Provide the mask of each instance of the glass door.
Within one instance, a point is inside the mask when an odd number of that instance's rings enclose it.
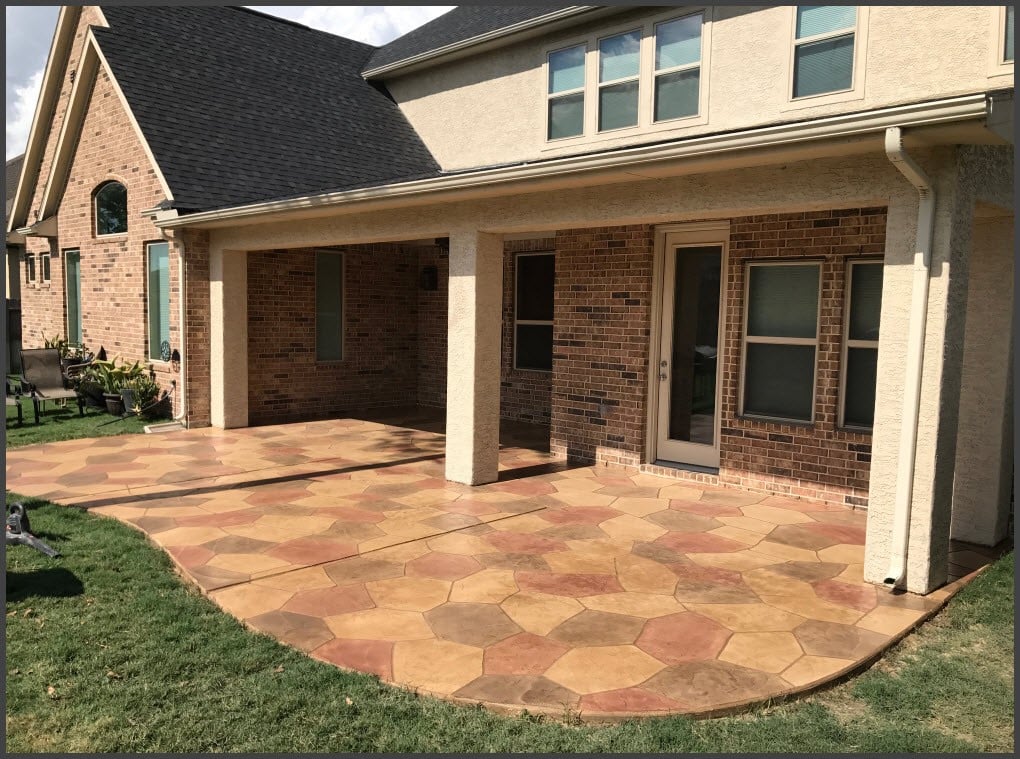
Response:
[[[688,245],[669,243],[672,234],[667,239],[664,272],[658,374],[658,427],[656,456],[658,460],[709,467],[719,467],[718,429],[720,362],[720,317],[722,302],[723,243]]]

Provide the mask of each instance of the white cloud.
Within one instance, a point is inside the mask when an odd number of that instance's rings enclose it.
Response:
[[[43,74],[43,68],[33,74],[24,86],[13,86],[13,92],[14,96],[13,101],[9,101],[7,112],[6,131],[6,160],[21,154],[25,149],[41,85]]]
[[[455,6],[249,6],[263,12],[293,20],[306,26],[375,45],[382,45],[450,10]]]

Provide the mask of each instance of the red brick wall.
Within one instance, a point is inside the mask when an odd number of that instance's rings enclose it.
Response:
[[[337,362],[317,362],[315,356],[315,280],[314,251],[306,250],[256,252],[248,255],[249,423],[253,425],[327,417],[371,408],[406,405],[415,397],[417,385],[417,313],[418,279],[417,255],[402,250],[398,245],[378,244],[345,248],[344,359]]]
[[[515,283],[516,253],[524,252],[555,251],[555,237],[538,239],[506,241],[504,247],[502,349],[501,374],[501,418],[549,425],[551,417],[551,397],[552,375],[548,372],[518,369],[514,368],[514,351]]]
[[[146,243],[162,240],[160,233],[140,212],[165,199],[165,193],[105,70],[100,68],[90,99],[58,212],[59,239],[29,238],[25,248],[28,255],[51,252],[51,282],[22,286],[23,345],[27,348],[43,346],[43,337],[67,336],[64,252],[78,248],[81,254],[81,304],[83,341],[94,351],[104,346],[109,357],[151,364],[161,385],[167,389],[178,376],[169,363],[149,361],[146,283]],[[126,185],[128,198],[128,233],[100,238],[95,235],[92,200],[96,187],[111,179]],[[70,77],[64,70],[62,87],[33,195],[29,221],[34,221],[34,210],[40,206],[69,99]],[[173,250],[170,259],[171,346],[179,348],[178,264]],[[82,13],[68,68],[77,68],[86,24],[97,22],[94,9],[86,6]],[[37,280],[42,275],[37,259]]]
[[[871,434],[837,428],[846,266],[849,258],[880,256],[884,250],[886,215],[884,207],[803,212],[731,219],[723,376],[719,475],[679,472],[680,478],[736,484],[755,489],[857,505],[867,505]],[[638,465],[644,458],[654,227],[634,226],[559,231],[556,238],[557,264],[552,431],[553,450],[572,459],[609,464]],[[766,258],[823,260],[818,380],[813,425],[794,425],[738,417],[738,407],[745,262]]]
[[[185,361],[187,402],[186,407],[188,427],[208,426],[211,422],[210,361],[211,357],[210,334],[209,240],[208,232],[200,230],[182,230],[178,233],[185,249],[184,257],[186,288],[186,343],[183,347]]]
[[[616,227],[565,230],[557,231],[551,429],[551,451],[575,460],[630,465],[640,464],[644,443],[653,251],[653,228],[645,224]]]
[[[866,506],[870,465],[871,435],[837,428],[847,261],[853,257],[881,256],[885,248],[886,208],[862,208],[744,217],[732,220],[727,278],[729,283],[725,337],[726,360],[722,386],[721,480],[794,495]],[[737,414],[746,262],[771,258],[822,260],[817,384],[815,391],[815,422],[808,425],[793,425],[741,418]]]
[[[445,407],[447,394],[447,316],[449,269],[449,253],[447,248],[435,247],[420,248],[417,257],[419,273],[426,266],[436,266],[438,290],[430,291],[418,289],[417,302],[418,354],[417,401],[420,406]]]

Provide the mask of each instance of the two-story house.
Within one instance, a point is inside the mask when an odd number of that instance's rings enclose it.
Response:
[[[1013,240],[1013,7],[853,6],[460,7],[379,49],[237,8],[64,7],[55,34],[8,231],[25,237],[26,273],[22,291],[26,344],[53,331],[130,358],[150,359],[165,385],[176,384],[176,414],[190,426],[237,427],[343,415],[353,410],[406,404],[445,407],[447,479],[475,485],[496,479],[501,418],[548,424],[551,450],[570,459],[869,508],[866,578],[924,593],[946,581],[949,536],[991,545],[1004,538],[1011,508]]]

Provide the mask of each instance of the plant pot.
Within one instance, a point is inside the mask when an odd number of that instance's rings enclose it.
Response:
[[[134,391],[129,388],[122,389],[120,394],[123,402],[123,407],[126,412],[131,413],[135,405],[134,396]]]
[[[105,393],[103,395],[105,400],[107,411],[111,414],[117,416],[122,416],[124,412],[124,401],[119,393],[115,394]]]

